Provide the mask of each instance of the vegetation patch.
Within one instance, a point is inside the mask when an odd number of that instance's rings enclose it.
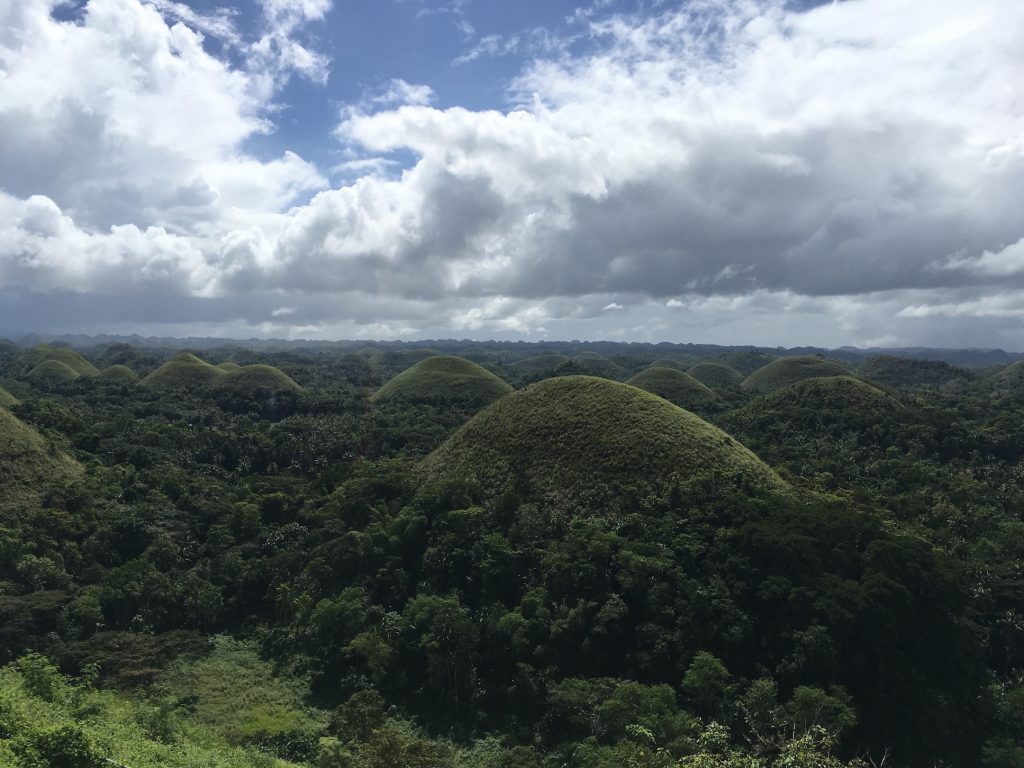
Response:
[[[434,356],[421,361],[393,378],[371,397],[373,402],[400,401],[408,403],[449,403],[481,407],[490,403],[513,391],[511,386],[494,374],[478,365],[460,357]]]
[[[567,355],[553,353],[533,356],[516,361],[512,366],[515,371],[524,376],[535,376],[553,373],[557,369],[570,361]]]
[[[82,468],[78,463],[45,440],[36,430],[21,421],[6,409],[0,409],[0,465],[3,469],[3,479],[0,483],[0,501],[9,498],[8,492],[12,492],[17,488],[27,488],[35,491],[67,483],[81,476]]]
[[[592,504],[615,494],[616,489],[631,488],[645,494],[704,472],[742,479],[757,486],[782,486],[777,476],[752,453],[725,432],[661,398],[630,386],[593,377],[572,376],[545,380],[505,397],[476,416],[420,465],[424,479],[470,480],[491,496],[511,491]]]
[[[26,369],[32,369],[47,361],[55,361],[60,362],[72,369],[80,376],[96,376],[99,372],[96,367],[79,353],[69,348],[46,345],[39,345],[26,352]]]
[[[243,367],[236,362],[230,361],[225,361],[217,365],[218,368],[226,373],[237,371]]]
[[[256,364],[243,367],[239,366],[229,371],[217,381],[217,386],[224,389],[249,392],[264,391],[278,392],[285,391],[298,391],[302,388],[290,377],[274,366],[261,364]]]
[[[867,379],[892,388],[905,391],[922,388],[936,388],[945,386],[957,380],[968,381],[974,377],[969,370],[940,361],[909,359],[886,355],[882,355],[868,358],[857,369],[858,374]]]
[[[686,408],[715,401],[717,397],[711,389],[686,373],[670,368],[653,367],[645,370],[628,380],[627,383],[659,396],[678,406]]]
[[[31,369],[27,375],[27,378],[33,381],[47,383],[63,383],[73,381],[80,378],[80,374],[65,363],[57,360],[46,360]]]
[[[10,408],[19,403],[19,400],[2,387],[0,387],[0,408]]]
[[[132,382],[138,380],[138,376],[136,372],[127,366],[119,364],[115,364],[103,369],[98,376],[101,380],[110,381]]]
[[[850,372],[841,365],[825,358],[809,356],[779,358],[750,375],[742,384],[743,389],[756,393],[768,393],[806,379],[835,376],[847,376]]]

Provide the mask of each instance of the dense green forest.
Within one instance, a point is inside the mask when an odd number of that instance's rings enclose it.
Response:
[[[333,347],[230,345],[188,349],[109,343],[80,347],[0,343],[0,765],[59,768],[185,766],[351,768],[783,768],[1024,766],[1024,387],[1020,364],[972,366],[909,357],[641,345],[454,343]]]

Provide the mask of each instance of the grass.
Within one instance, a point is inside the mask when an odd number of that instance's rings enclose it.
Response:
[[[47,361],[55,361],[60,362],[72,369],[80,376],[96,376],[99,372],[95,366],[81,355],[72,349],[47,345],[39,345],[26,352],[26,362],[29,369],[34,368]]]
[[[66,382],[73,381],[80,378],[80,374],[66,363],[56,360],[45,360],[30,370],[27,376],[30,380],[51,383]]]
[[[0,408],[10,408],[15,405],[19,404],[19,400],[16,398],[5,389],[0,386]]]
[[[591,352],[577,354],[571,361],[572,368],[574,373],[618,380],[624,377],[625,372],[619,365],[597,353]]]
[[[376,392],[371,399],[375,402],[400,400],[411,403],[458,403],[467,405],[482,406],[488,404],[512,391],[512,387],[494,374],[479,366],[462,358],[446,356],[434,356],[421,361],[394,377]]]
[[[630,378],[627,383],[663,398],[681,407],[686,408],[714,401],[718,398],[711,389],[686,373],[672,368],[651,367]]]
[[[744,390],[761,394],[771,392],[806,379],[834,376],[847,376],[850,372],[838,363],[823,358],[810,356],[800,356],[798,357],[787,357],[778,359],[751,374],[742,384]]]
[[[538,375],[552,372],[561,366],[569,362],[570,358],[561,354],[553,353],[533,356],[521,359],[515,362],[512,366],[517,372],[523,375]]]
[[[722,363],[700,362],[690,368],[686,373],[712,390],[724,390],[738,388],[741,384],[744,378],[738,371]]]
[[[99,374],[100,379],[108,381],[135,381],[139,378],[136,372],[127,366],[118,364],[119,365],[112,365],[102,370]]]
[[[17,487],[38,491],[47,486],[67,484],[81,476],[82,468],[78,463],[52,445],[35,430],[4,409],[0,409],[0,465],[3,469],[3,480],[0,484],[0,499],[4,498]]]
[[[191,353],[184,352],[179,354],[159,367],[143,379],[143,385],[159,388],[174,389],[182,389],[209,386],[225,375],[224,371],[202,360]]]
[[[274,366],[260,364],[245,366],[236,366],[234,370],[223,369],[224,364],[220,364],[219,369],[228,371],[217,381],[217,387],[239,391],[269,390],[277,392],[284,391],[297,391],[302,389],[296,382],[283,372]]]
[[[218,368],[226,373],[230,373],[238,370],[242,368],[242,366],[235,362],[231,361],[225,361],[217,365]]]
[[[632,488],[641,493],[664,491],[671,483],[705,473],[717,473],[761,486],[782,486],[774,472],[732,437],[693,414],[636,387],[593,377],[570,376],[548,379],[507,396],[481,412],[421,464],[420,473],[425,480],[470,480],[492,497],[507,491],[524,491],[581,504],[600,503],[622,496],[622,488]]]

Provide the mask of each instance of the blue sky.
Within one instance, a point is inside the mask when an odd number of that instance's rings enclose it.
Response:
[[[1019,0],[847,0],[840,2],[765,0],[528,0],[0,0],[0,335],[34,331],[303,338],[596,338],[776,345],[969,346],[1024,350],[1024,230],[1018,210],[1024,187],[1024,64],[1019,55],[1024,9]]]

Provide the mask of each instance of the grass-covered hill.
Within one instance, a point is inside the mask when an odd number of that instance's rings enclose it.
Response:
[[[558,375],[584,375],[619,380],[625,377],[625,370],[613,361],[595,352],[584,352],[575,356],[567,363],[560,367],[558,371]]]
[[[717,400],[716,394],[706,386],[686,373],[673,368],[651,367],[637,374],[627,381],[627,383],[663,398],[674,404],[684,408],[705,404]]]
[[[471,420],[420,465],[424,479],[466,480],[479,485],[484,494],[493,497],[509,490],[587,505],[621,494],[625,487],[643,493],[665,490],[669,484],[702,473],[716,473],[760,486],[781,486],[778,477],[750,451],[721,430],[661,398],[631,386],[594,377],[572,376],[544,380],[499,400]]]
[[[1010,364],[991,377],[990,382],[998,388],[1019,391],[1024,391],[1024,360]]]
[[[379,403],[394,401],[410,403],[455,403],[469,407],[478,407],[488,404],[512,391],[512,387],[493,373],[463,358],[447,356],[433,356],[419,362],[391,379],[372,396],[372,401]]]
[[[892,395],[868,383],[850,376],[834,376],[808,379],[779,389],[754,400],[741,410],[759,420],[759,428],[765,435],[774,432],[769,422],[777,422],[788,429],[800,429],[833,435],[850,432],[865,432],[882,422],[892,420],[898,422],[907,414],[905,407]]]
[[[836,362],[818,357],[799,356],[777,359],[747,377],[742,384],[742,388],[750,392],[761,394],[771,392],[806,379],[834,376],[845,376],[849,374],[848,370]]]
[[[226,373],[233,372],[239,370],[242,366],[235,362],[231,361],[226,361],[217,365],[218,368]]]
[[[146,386],[165,389],[189,389],[208,386],[227,374],[223,370],[204,361],[192,353],[183,352],[176,355],[145,377],[142,382]]]
[[[82,468],[77,462],[53,446],[34,429],[20,420],[7,410],[0,408],[0,467],[2,471],[2,481],[0,485],[0,503],[10,502],[13,493],[27,490],[36,492],[55,485],[62,485],[81,476]]]
[[[137,380],[138,376],[136,372],[127,366],[119,364],[115,364],[101,370],[98,376],[99,380],[110,381],[132,382]]]
[[[79,353],[69,348],[46,345],[39,345],[25,352],[25,366],[26,370],[34,369],[46,361],[58,361],[75,371],[79,376],[96,376],[99,372],[96,367]]]
[[[743,376],[735,369],[721,363],[701,362],[688,369],[687,373],[693,378],[713,390],[727,390],[739,387],[743,380]]]
[[[970,371],[941,361],[910,359],[887,355],[879,355],[867,359],[857,369],[857,373],[864,378],[895,389],[904,391],[922,388],[938,388],[958,380],[969,380],[973,377]]]
[[[298,391],[302,388],[292,378],[276,367],[263,364],[255,364],[246,366],[236,366],[234,370],[228,370],[216,383],[218,388],[228,390],[244,392],[271,391],[269,392]]]
[[[734,352],[721,355],[701,362],[709,362],[718,363],[729,367],[739,372],[743,377],[747,377],[757,370],[766,366],[778,358],[778,356],[751,350]]]
[[[10,408],[19,403],[18,399],[11,394],[4,388],[0,386],[0,408]]]
[[[65,363],[57,360],[45,360],[31,369],[26,376],[29,380],[46,383],[63,383],[73,381],[80,378],[80,374]]]

